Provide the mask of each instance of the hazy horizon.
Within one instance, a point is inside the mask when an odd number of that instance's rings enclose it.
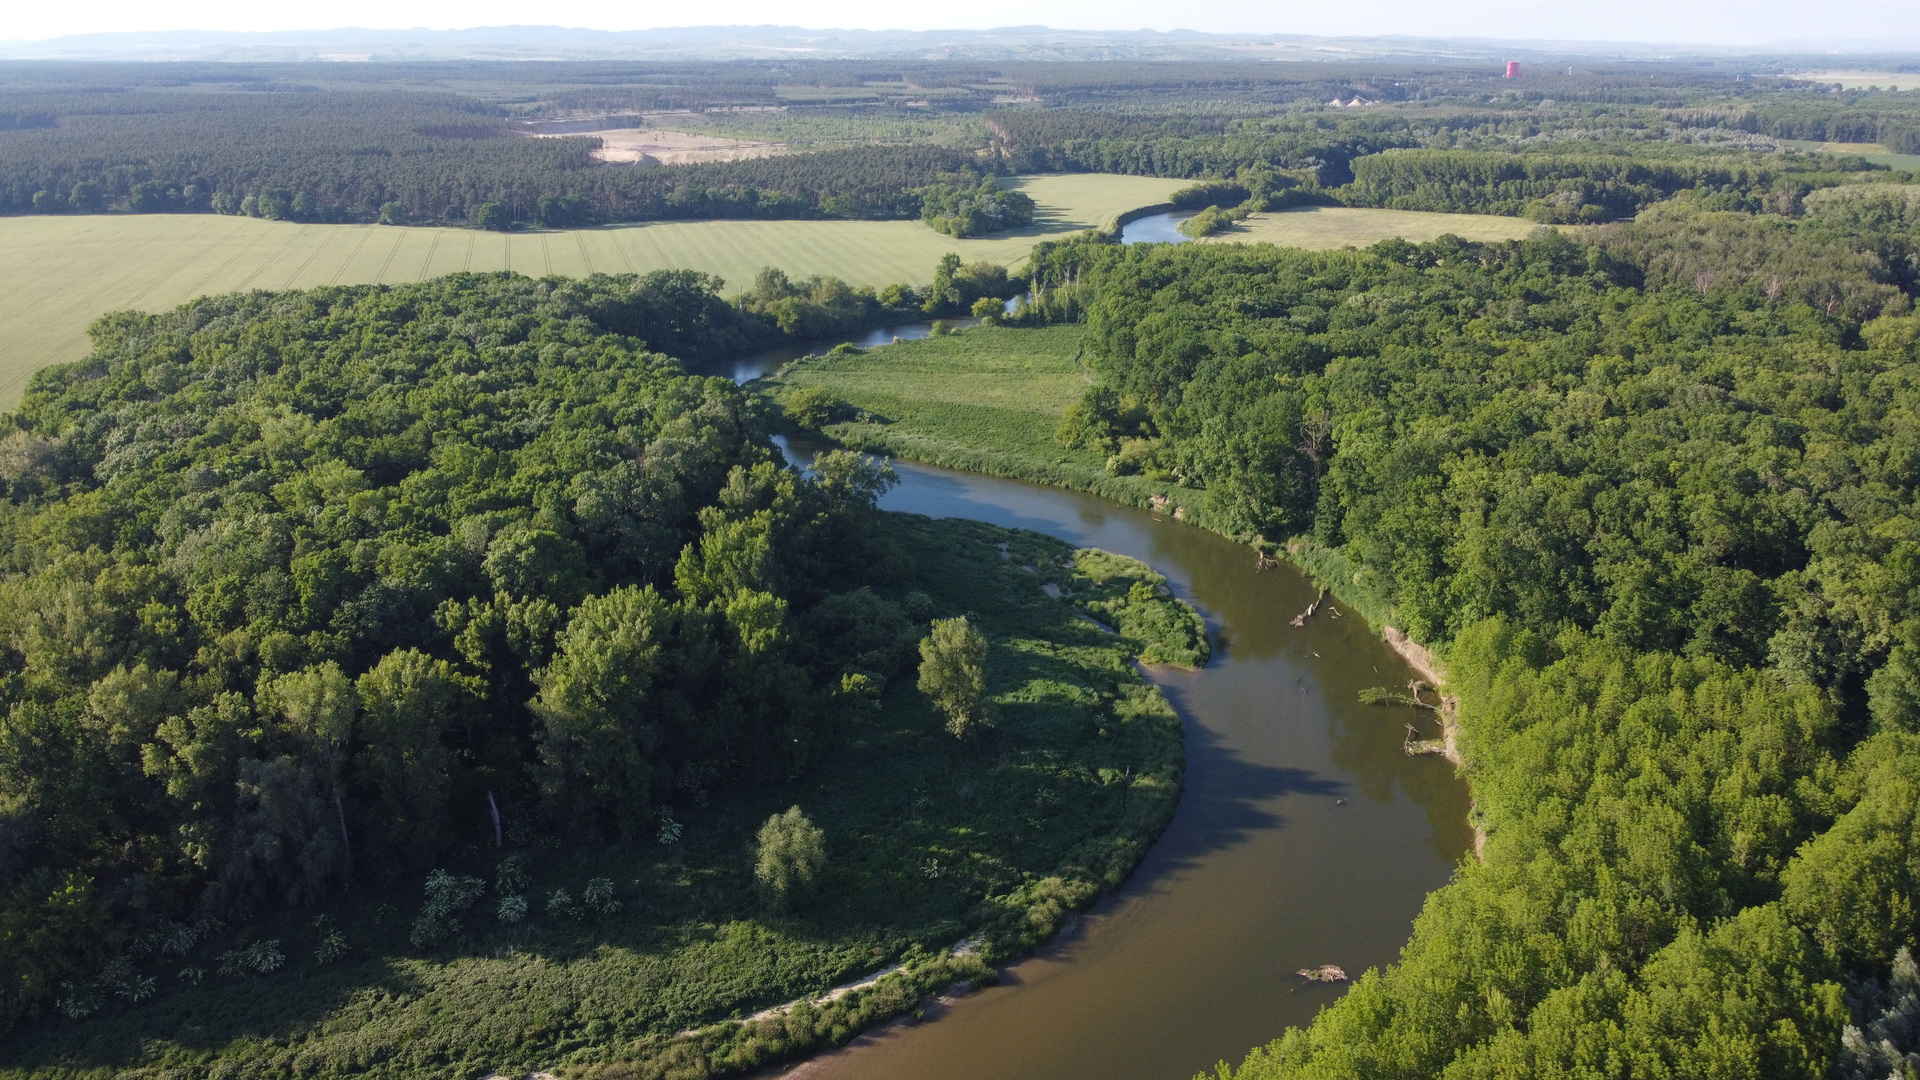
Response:
[[[651,7],[629,8],[599,0],[562,0],[542,8],[543,22],[528,22],[525,7],[491,0],[453,5],[436,0],[348,1],[333,6],[332,26],[314,26],[311,9],[216,0],[186,9],[161,9],[124,0],[108,0],[81,10],[43,4],[0,22],[0,42],[19,44],[101,34],[201,34],[468,33],[517,27],[584,33],[789,30],[813,34],[875,33],[974,34],[993,30],[1085,34],[1190,31],[1220,35],[1448,39],[1736,48],[1790,45],[1904,51],[1920,48],[1920,21],[1909,3],[1869,0],[1818,10],[1777,0],[1680,4],[1634,0],[1608,5],[1390,1],[1337,5],[1289,3],[1250,13],[1244,5],[1208,0],[1180,5],[1174,21],[1165,5],[1126,0],[1104,3],[1064,0],[1042,5],[990,0],[962,12],[928,9],[925,19],[875,0],[846,0],[808,6],[806,18],[797,20],[792,5],[768,0],[727,0],[705,8],[714,18],[671,26],[647,15]]]

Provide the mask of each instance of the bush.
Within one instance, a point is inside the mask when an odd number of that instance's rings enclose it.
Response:
[[[788,397],[785,404],[786,416],[802,428],[819,429],[837,419],[843,404],[831,391],[823,387],[814,386],[800,388]]]
[[[426,901],[410,932],[409,940],[417,948],[431,948],[451,937],[458,929],[457,915],[473,905],[485,891],[485,883],[478,877],[449,875],[445,870],[435,870],[428,877],[425,884]]]

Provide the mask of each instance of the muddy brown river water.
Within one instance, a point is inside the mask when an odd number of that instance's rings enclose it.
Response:
[[[1345,986],[1306,983],[1294,971],[1333,963],[1354,974],[1393,961],[1426,894],[1443,884],[1471,845],[1467,790],[1448,761],[1401,751],[1410,710],[1360,705],[1358,691],[1371,686],[1402,687],[1414,674],[1357,616],[1320,614],[1298,629],[1289,624],[1318,591],[1290,565],[1258,569],[1253,550],[1209,532],[1091,495],[895,461],[902,482],[881,501],[885,509],[1019,527],[1138,558],[1154,567],[1206,617],[1216,647],[1205,670],[1151,672],[1183,718],[1187,756],[1184,792],[1173,821],[1125,886],[1028,959],[1005,970],[998,986],[929,1009],[927,1022],[894,1024],[783,1071],[795,1080],[1184,1080],[1308,1021]],[[700,364],[695,370],[747,382],[834,341]],[[864,348],[928,335],[931,323],[882,328],[848,340]],[[812,451],[781,441],[791,460],[801,465]]]
[[[1089,495],[897,462],[902,483],[882,501],[889,510],[980,519],[1130,555],[1150,564],[1205,615],[1217,641],[1214,659],[1204,671],[1152,673],[1185,720],[1187,756],[1184,795],[1172,823],[1126,886],[1037,954],[1005,971],[1001,985],[939,1006],[925,1022],[896,1024],[788,1071],[791,1076],[820,1080],[1182,1080],[1308,1021],[1345,987],[1305,983],[1295,969],[1334,963],[1355,974],[1394,959],[1426,894],[1444,883],[1471,843],[1467,792],[1449,763],[1437,757],[1407,757],[1401,748],[1408,711],[1359,705],[1361,688],[1404,685],[1413,673],[1355,617],[1317,616],[1300,629],[1288,625],[1318,592],[1290,566],[1256,569],[1253,551],[1211,533]]]

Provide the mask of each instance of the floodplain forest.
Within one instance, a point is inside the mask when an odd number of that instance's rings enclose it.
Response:
[[[1144,565],[1029,534],[878,513],[887,466],[847,452],[822,457],[805,478],[780,460],[759,403],[727,380],[692,377],[641,340],[692,350],[776,321],[723,302],[698,274],[575,281],[469,274],[397,289],[362,287],[210,298],[159,316],[127,314],[102,322],[89,360],[42,373],[12,415],[5,616],[16,645],[0,759],[9,812],[4,1068],[32,1073],[78,1060],[118,1067],[359,1073],[631,1060],[732,1071],[845,1038],[963,976],[982,980],[1128,872],[1171,812],[1180,779],[1178,721],[1129,661],[1205,663],[1205,630]],[[870,992],[761,1030],[716,1021],[806,995],[894,959],[907,968]],[[507,1004],[473,987],[533,977],[553,960],[567,973]],[[542,1020],[588,985],[625,990]],[[393,964],[410,971],[407,995],[378,991]],[[718,965],[727,979],[682,979],[686,964]],[[905,789],[864,784],[879,759]],[[1075,604],[1102,613],[1117,637],[1077,618]],[[965,692],[929,685],[950,667]]]
[[[513,65],[0,65],[0,214],[237,214],[273,220],[556,230],[660,219],[888,219],[947,238],[1036,236],[1048,223],[1008,176],[1103,172],[1168,179],[1190,244],[1124,244],[1110,227],[1039,243],[1014,266],[947,256],[924,281],[876,288],[769,267],[747,282],[684,271],[575,278],[463,273],[413,284],[234,294],[98,319],[86,358],[39,371],[0,439],[0,1077],[564,1075],[605,1080],[736,1075],[846,1041],[955,985],[980,986],[1128,875],[1174,813],[1185,761],[1180,719],[1136,664],[1206,665],[1208,628],[1149,566],[1020,530],[883,512],[893,454],[1090,490],[1161,510],[1294,562],[1377,627],[1401,629],[1445,662],[1444,703],[1483,843],[1426,902],[1396,963],[1364,973],[1313,1021],[1214,1069],[1214,1080],[1663,1076],[1888,1080],[1920,1074],[1920,158],[1920,94],[1806,79],[1804,60],[1622,64],[1509,80],[1468,63],[834,61]],[[1525,240],[1397,240],[1325,252],[1251,243],[1276,214],[1313,207],[1510,217]],[[800,362],[757,386],[688,373],[696,362],[930,317],[971,314],[980,329]],[[684,164],[607,162],[593,133],[663,125],[770,145],[765,156]],[[840,443],[800,471],[773,439],[800,429]]]

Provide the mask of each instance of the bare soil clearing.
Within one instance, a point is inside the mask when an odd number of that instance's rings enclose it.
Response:
[[[683,164],[767,157],[787,152],[786,144],[771,142],[749,142],[708,135],[649,127],[645,128],[615,128],[559,133],[531,133],[531,137],[544,138],[573,137],[598,137],[602,142],[602,147],[590,152],[592,157],[603,162],[634,164]]]
[[[1348,246],[1364,247],[1385,239],[1396,238],[1422,243],[1449,233],[1480,242],[1525,238],[1540,225],[1526,219],[1501,216],[1337,207],[1304,207],[1253,215],[1241,223],[1204,238],[1206,243],[1269,243],[1285,246],[1321,249]]]

